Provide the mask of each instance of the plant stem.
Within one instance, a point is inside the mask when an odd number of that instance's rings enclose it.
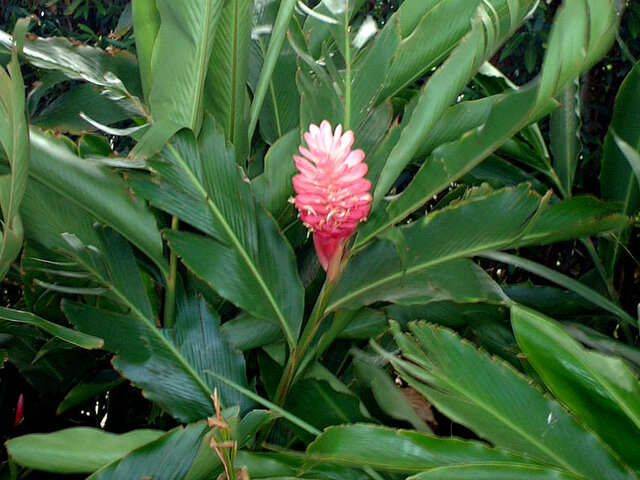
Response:
[[[344,19],[345,41],[344,45],[345,57],[345,65],[346,69],[345,76],[345,87],[344,91],[345,99],[344,107],[345,111],[344,118],[344,131],[350,130],[351,114],[351,85],[352,81],[351,60],[351,50],[349,30],[349,8],[347,7],[344,14]]]
[[[170,251],[169,271],[166,282],[163,323],[164,328],[172,328],[174,323],[175,311],[176,278],[177,276],[177,256],[174,251]],[[178,217],[172,216],[171,229],[174,231],[178,231],[179,221]]]
[[[334,278],[330,282],[328,278],[324,284],[311,314],[308,322],[303,331],[297,346],[293,349],[285,367],[282,377],[274,398],[274,403],[281,406],[284,402],[289,390],[295,379],[299,374],[299,368],[309,348],[313,343],[316,334],[326,314],[326,307],[337,283],[338,278]]]

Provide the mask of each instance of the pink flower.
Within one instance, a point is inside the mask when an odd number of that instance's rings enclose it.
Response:
[[[300,156],[293,156],[299,174],[294,176],[292,180],[294,189],[297,194],[294,201],[304,225],[313,233],[314,243],[319,260],[324,269],[333,277],[342,257],[345,244],[354,231],[358,223],[364,220],[369,212],[372,198],[369,192],[371,185],[364,177],[369,169],[363,160],[365,156],[362,150],[351,150],[354,140],[353,131],[348,131],[342,134],[342,126],[338,124],[334,134],[328,121],[324,120],[319,127],[312,124],[304,136],[308,148],[299,147]]]

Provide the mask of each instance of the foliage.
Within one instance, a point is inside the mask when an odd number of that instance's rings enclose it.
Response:
[[[48,2],[72,22],[72,30],[31,30],[25,18],[0,35],[0,123],[0,272],[6,286],[23,290],[0,308],[0,422],[7,433],[2,478],[37,478],[38,471],[95,478],[231,478],[388,479],[489,478],[636,479],[640,474],[637,455],[640,424],[638,326],[629,291],[639,267],[630,250],[637,242],[640,158],[637,66],[627,60],[636,50],[637,11],[614,0],[564,0],[560,7],[535,0],[406,0],[398,2],[324,0],[320,2],[136,0],[111,4],[80,1]],[[295,154],[309,126],[325,120],[355,132],[355,147],[365,151],[373,202],[369,220],[359,226],[336,271],[325,277],[309,237],[290,202]],[[618,97],[601,147],[584,132],[590,121],[584,89],[597,80],[603,64],[626,65],[625,82],[607,93]],[[12,24],[22,10],[5,10]],[[105,37],[106,24],[118,34]]]

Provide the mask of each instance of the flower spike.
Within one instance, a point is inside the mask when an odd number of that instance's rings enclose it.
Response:
[[[293,158],[299,173],[291,179],[296,195],[294,203],[304,224],[313,234],[314,244],[320,263],[330,278],[334,278],[338,271],[346,243],[360,221],[365,220],[369,212],[372,199],[369,180],[364,178],[368,170],[362,149],[351,150],[354,140],[353,131],[348,131],[342,134],[342,126],[338,125],[334,133],[329,122],[324,120],[319,127],[312,124],[304,135],[307,147],[299,146],[300,156],[294,154]]]

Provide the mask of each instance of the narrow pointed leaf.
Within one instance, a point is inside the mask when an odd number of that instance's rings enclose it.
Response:
[[[581,480],[585,478],[579,475],[570,474],[561,470],[543,466],[531,465],[521,465],[504,462],[491,465],[468,465],[436,468],[427,472],[410,477],[406,480],[448,480],[454,478],[458,480],[493,480],[497,479],[504,480]]]
[[[215,117],[227,140],[234,145],[237,159],[243,164],[248,153],[247,144],[247,122],[245,106],[249,64],[249,48],[251,37],[251,22],[253,14],[253,0],[225,1],[220,16],[211,55],[209,61],[203,96],[204,108]]]
[[[18,216],[18,210],[27,184],[30,151],[29,146],[29,136],[25,110],[25,92],[17,54],[17,47],[13,47],[11,59],[7,67],[8,71],[0,66],[0,147],[4,152],[8,161],[10,171],[9,175],[0,177],[0,211],[2,215],[0,246],[0,279],[2,279],[19,253],[22,245],[23,235],[21,220]]]
[[[127,433],[118,435],[93,428],[77,427],[46,434],[31,434],[11,439],[6,444],[9,455],[18,465],[48,472],[64,474],[77,473],[91,473],[109,463],[125,455],[135,448],[153,441],[162,436],[164,432],[157,430],[133,430]]]
[[[88,349],[102,348],[104,343],[101,339],[57,324],[44,319],[34,314],[28,312],[2,307],[0,307],[0,319],[6,320],[12,322],[28,324],[37,327],[58,338],[77,346]]]
[[[151,74],[153,81],[149,97],[152,115],[156,121],[166,119],[197,132],[202,120],[202,103],[204,87],[215,34],[224,3],[236,3],[219,0],[200,0],[196,1],[178,0],[157,0],[156,5],[160,18],[160,25],[153,49],[151,61]]]
[[[462,341],[453,331],[421,322],[409,324],[412,336],[403,333],[395,325],[394,337],[406,360],[392,359],[393,364],[403,378],[448,417],[472,429],[476,434],[497,446],[524,453],[531,458],[547,464],[554,465],[569,473],[591,479],[637,479],[636,475],[614,455],[608,446],[597,436],[580,423],[556,402],[546,397],[527,379],[505,362],[478,351],[472,344]]]
[[[67,198],[121,234],[152,259],[161,270],[166,271],[166,261],[162,254],[162,241],[153,214],[140,199],[132,199],[122,179],[108,170],[82,160],[70,152],[65,146],[48,135],[32,130],[31,135],[31,158],[30,175],[59,194]]]
[[[438,437],[416,432],[368,424],[355,424],[328,428],[307,448],[308,459],[330,464],[370,468],[394,472],[415,473],[443,465],[490,464],[497,462],[509,462],[528,464],[532,461],[506,450],[494,449],[481,442]]]
[[[561,107],[550,115],[550,145],[553,156],[553,167],[557,174],[567,195],[570,195],[581,149],[580,134],[580,112],[578,84],[577,80],[568,84],[558,97]]]
[[[640,463],[637,453],[640,448],[640,381],[621,359],[586,350],[568,335],[560,325],[540,313],[515,305],[511,310],[511,319],[515,335],[528,361],[532,365],[555,396],[571,409],[587,425],[613,448],[632,468],[639,469]]]
[[[248,135],[248,139],[251,140],[265,99],[269,93],[273,96],[277,95],[284,85],[278,85],[278,89],[273,81],[274,73],[277,67],[278,60],[283,47],[288,26],[294,11],[296,0],[284,0],[280,4],[276,18],[271,31],[270,39],[268,48],[264,56],[264,60],[260,74],[255,87],[254,96],[250,109],[249,117]],[[272,101],[272,106],[276,120],[280,117],[281,111],[278,107],[278,101]],[[280,125],[281,121],[277,121],[278,138],[288,129]],[[256,42],[263,41],[259,37]]]
[[[134,449],[125,456],[106,466],[88,478],[92,480],[144,479],[150,478],[171,480],[184,478],[193,462],[204,437],[209,429],[205,422],[199,422],[182,427],[178,427],[170,431],[153,441]]]
[[[178,231],[166,231],[165,235],[170,244],[186,265],[221,294],[253,315],[272,321],[280,326],[289,344],[293,345],[302,321],[303,290],[298,275],[293,253],[272,217],[267,214],[251,195],[249,184],[243,180],[235,162],[232,151],[225,144],[223,137],[208,120],[202,130],[206,133],[196,142],[190,133],[183,131],[165,149],[161,159],[150,162],[159,182],[139,178],[131,183],[138,192],[150,200],[153,204],[191,224],[210,236],[206,237]]]
[[[173,416],[183,422],[195,421],[211,415],[213,411],[212,396],[215,386],[219,387],[222,403],[229,406],[237,404],[246,405],[234,392],[205,374],[205,370],[219,371],[223,377],[229,377],[241,384],[246,384],[243,356],[233,350],[219,331],[219,318],[206,304],[204,300],[191,299],[178,306],[176,323],[172,330],[160,330],[148,320],[139,316],[123,315],[65,301],[62,308],[73,324],[81,331],[100,336],[104,339],[106,349],[115,353],[114,366],[136,385],[142,389],[147,397],[157,402]]]

